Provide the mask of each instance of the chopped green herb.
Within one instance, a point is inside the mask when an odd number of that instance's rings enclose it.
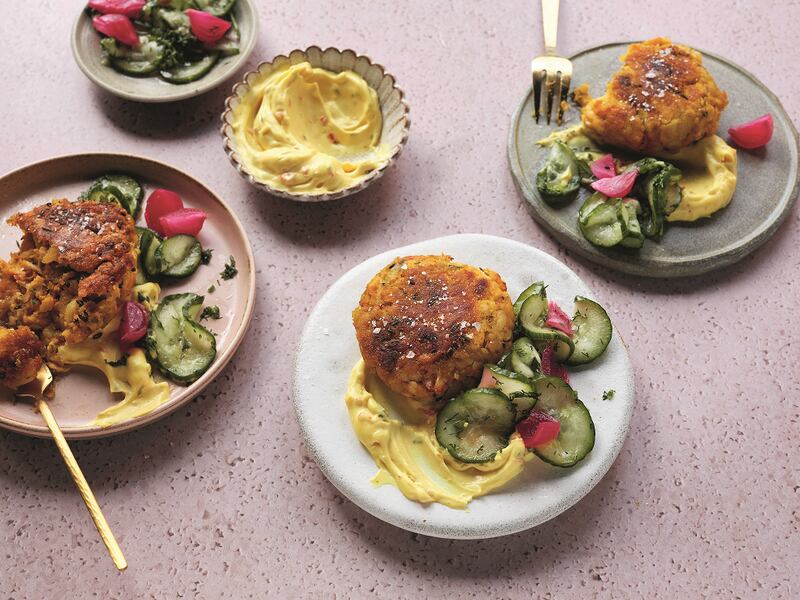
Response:
[[[604,390],[602,398],[605,402],[606,401],[612,400],[615,394],[615,390],[614,389],[610,389],[605,391]]]
[[[212,284],[208,287],[207,291],[209,294],[214,292],[216,290],[216,286]]]
[[[122,354],[120,358],[118,360],[114,361],[110,361],[106,360],[105,362],[110,366],[115,367],[125,366],[127,363],[128,355],[126,354]]]
[[[213,319],[220,319],[221,317],[220,310],[219,306],[212,305],[204,307],[200,315],[200,321],[208,318]]]
[[[232,256],[229,257],[229,262],[225,264],[224,270],[220,273],[220,277],[224,280],[229,280],[236,276],[239,270],[236,267],[235,258]]]
[[[213,249],[209,248],[210,249],[206,249],[202,250],[201,255],[201,263],[207,266],[210,262],[212,257]]]

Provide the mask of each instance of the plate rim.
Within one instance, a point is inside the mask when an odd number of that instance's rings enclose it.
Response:
[[[176,102],[201,95],[225,83],[240,69],[245,65],[254,50],[259,37],[260,29],[260,21],[255,2],[248,0],[236,0],[247,5],[252,14],[253,34],[236,57],[225,70],[213,78],[209,78],[205,81],[201,78],[198,86],[184,85],[175,85],[176,93],[172,93],[161,96],[154,96],[121,90],[109,84],[99,77],[89,65],[84,54],[80,52],[78,42],[80,29],[84,26],[89,17],[84,9],[80,10],[73,23],[70,33],[70,43],[73,59],[83,74],[94,84],[113,95],[126,100],[149,104]]]
[[[577,244],[571,236],[555,228],[538,212],[533,201],[540,202],[539,198],[530,199],[528,191],[522,182],[525,178],[515,147],[517,126],[532,90],[530,86],[512,115],[506,146],[506,154],[515,187],[532,218],[552,236],[560,245],[599,266],[634,275],[660,279],[696,276],[731,265],[746,257],[768,241],[786,220],[800,195],[800,167],[793,161],[794,181],[787,179],[787,189],[791,188],[784,206],[775,208],[778,214],[763,221],[758,228],[746,237],[722,249],[687,258],[671,259],[667,262],[633,262],[606,255],[593,248],[585,248]],[[777,95],[773,92],[751,72],[723,56],[690,45],[702,55],[719,61],[745,76],[777,107],[783,120],[786,124],[795,154],[800,157],[800,134]],[[643,40],[609,42],[588,47],[569,55],[570,60],[599,50],[638,43]]]
[[[248,265],[248,291],[240,327],[236,330],[226,351],[217,356],[209,369],[201,378],[202,384],[197,386],[193,383],[183,388],[166,402],[150,412],[108,427],[91,426],[85,427],[66,427],[62,429],[66,439],[73,440],[98,439],[113,436],[132,431],[153,423],[171,414],[197,397],[207,386],[211,384],[231,360],[241,344],[248,329],[253,315],[255,302],[255,262],[251,243],[241,222],[230,206],[202,181],[175,166],[142,155],[114,152],[83,152],[63,154],[29,163],[0,175],[0,188],[5,180],[27,170],[39,168],[56,161],[86,160],[96,157],[131,160],[170,171],[197,184],[229,214],[235,227],[245,243]],[[52,438],[51,433],[45,425],[33,425],[0,415],[0,428],[31,437],[42,438]]]
[[[582,278],[561,260],[527,243],[495,235],[478,233],[460,233],[413,242],[396,248],[379,252],[366,258],[346,271],[332,283],[318,299],[308,316],[299,339],[294,359],[292,392],[295,415],[305,447],[325,477],[341,494],[358,507],[374,517],[392,525],[418,534],[447,539],[485,539],[519,533],[547,522],[573,507],[587,496],[606,475],[617,459],[627,438],[636,402],[636,377],[629,350],[618,329],[614,327],[614,335],[619,341],[625,364],[630,375],[630,402],[623,407],[623,424],[618,437],[614,440],[600,468],[580,485],[580,489],[567,504],[559,505],[537,518],[527,520],[510,527],[474,528],[451,530],[443,526],[431,525],[427,519],[422,522],[393,516],[390,510],[373,511],[362,499],[343,487],[342,483],[329,472],[327,463],[318,444],[305,428],[300,399],[300,356],[303,345],[311,326],[312,319],[331,290],[365,263],[382,256],[399,255],[422,244],[439,243],[456,238],[464,238],[489,243],[500,242],[521,246],[556,263],[591,293],[593,289],[585,283]],[[365,452],[359,441],[360,449]]]

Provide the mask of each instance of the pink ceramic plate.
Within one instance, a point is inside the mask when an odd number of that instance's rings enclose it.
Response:
[[[162,286],[162,296],[178,292],[193,292],[206,296],[206,304],[217,304],[221,310],[222,319],[204,322],[217,336],[217,356],[211,367],[200,379],[188,386],[171,384],[171,399],[151,413],[105,428],[90,425],[96,415],[119,399],[113,397],[103,374],[92,368],[75,367],[67,374],[57,378],[56,397],[50,405],[66,437],[72,439],[98,438],[135,429],[167,415],[197,396],[220,372],[232,357],[242,339],[252,314],[255,286],[254,260],[249,242],[240,222],[225,202],[201,183],[178,169],[147,158],[120,154],[95,153],[62,156],[26,166],[0,178],[0,257],[7,257],[16,247],[22,231],[4,223],[11,214],[57,198],[76,199],[94,178],[106,173],[123,172],[134,176],[144,186],[145,196],[156,187],[168,188],[178,193],[186,205],[204,210],[210,215],[199,237],[204,247],[214,249],[210,265],[201,267],[190,277],[175,284]],[[0,426],[27,435],[49,438],[48,430],[30,403],[13,402],[10,392],[0,389]],[[219,275],[230,256],[235,257],[239,274],[231,280],[217,282]],[[212,294],[206,292],[213,283],[217,288]],[[142,216],[136,224],[144,225]]]

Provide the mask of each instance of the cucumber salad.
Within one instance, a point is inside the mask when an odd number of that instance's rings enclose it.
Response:
[[[152,364],[169,379],[185,385],[196,380],[209,368],[216,356],[216,339],[214,333],[199,322],[207,318],[220,319],[219,307],[213,306],[203,307],[204,297],[194,293],[179,293],[165,296],[154,307],[141,297],[124,303],[119,331],[122,354],[134,346],[140,346]],[[179,195],[171,190],[155,189],[149,194],[143,211],[146,226],[137,226],[138,246],[136,285],[173,283],[190,276],[203,264],[209,264],[213,250],[205,249],[197,238],[207,217],[203,210],[185,207]],[[136,220],[142,210],[144,190],[137,180],[126,174],[114,173],[98,177],[80,197],[85,200],[118,203]]]
[[[679,184],[682,174],[678,168],[663,160],[649,157],[630,162],[603,153],[584,136],[578,136],[565,142],[558,140],[552,141],[549,155],[536,177],[537,189],[545,200],[552,203],[571,201],[584,185],[592,191],[582,204],[578,212],[578,225],[583,236],[592,244],[599,247],[619,246],[637,249],[643,246],[645,238],[656,240],[663,234],[666,216],[673,212],[681,202],[682,190]]]
[[[86,8],[94,27],[102,36],[100,42],[106,63],[122,74],[138,77],[154,76],[173,84],[184,84],[198,80],[209,72],[221,57],[236,55],[239,51],[239,30],[232,12],[237,0],[90,0]]]
[[[514,304],[516,319],[512,347],[497,364],[486,365],[478,388],[469,390],[450,400],[438,413],[435,430],[437,441],[453,458],[464,463],[484,463],[492,461],[498,452],[504,449],[515,432],[520,436],[526,448],[548,464],[570,468],[585,458],[594,446],[595,428],[589,411],[569,384],[568,366],[585,365],[600,357],[605,351],[612,337],[612,324],[605,310],[596,302],[580,296],[575,297],[575,311],[572,319],[553,301],[548,301],[544,282],[535,282],[522,292]]]

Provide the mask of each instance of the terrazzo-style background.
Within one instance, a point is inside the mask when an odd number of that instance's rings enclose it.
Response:
[[[800,304],[800,217],[796,209],[771,241],[737,266],[695,280],[653,281],[619,275],[590,265],[563,251],[532,222],[514,189],[506,162],[505,143],[511,114],[528,86],[530,58],[542,51],[538,2],[382,1],[260,2],[261,38],[251,63],[312,44],[351,47],[384,64],[406,90],[413,120],[409,144],[397,167],[364,194],[325,206],[294,205],[249,188],[228,164],[216,129],[228,86],[200,98],[165,106],[136,105],[104,94],[83,77],[69,54],[69,31],[81,2],[6,0],[0,42],[3,130],[0,172],[58,154],[85,151],[127,151],[166,161],[197,176],[234,206],[248,229],[257,259],[259,285],[254,323],[237,356],[216,383],[187,408],[141,431],[115,438],[72,445],[132,566],[125,574],[116,573],[52,443],[0,431],[0,595],[4,598],[335,598],[512,597],[537,598],[797,598],[800,594],[800,477],[796,463],[800,444],[800,345],[793,330]],[[455,232],[484,232],[527,242],[559,257],[591,285],[632,349],[639,397],[628,440],[610,473],[578,506],[535,530],[494,540],[461,542],[424,538],[381,523],[343,499],[321,474],[302,446],[291,403],[292,354],[307,313],[326,288],[353,264],[388,248]],[[796,123],[800,114],[800,73],[795,39],[800,7],[797,1],[671,0],[585,2],[563,1],[560,46],[565,54],[604,42],[664,35],[728,57],[760,77],[780,98]]]

